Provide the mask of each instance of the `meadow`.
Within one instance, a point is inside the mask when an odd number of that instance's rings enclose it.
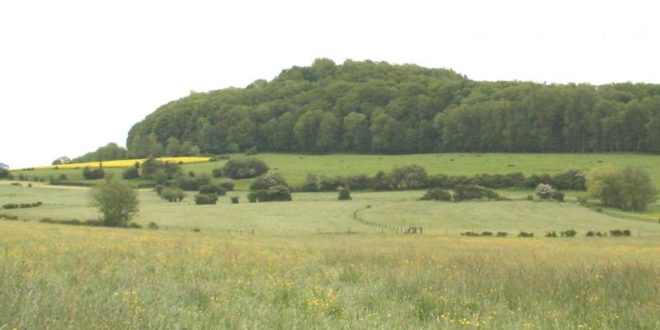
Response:
[[[483,173],[494,174],[505,174],[515,172],[521,172],[526,175],[537,174],[555,174],[571,169],[581,170],[587,174],[594,167],[609,165],[618,167],[633,166],[640,166],[649,172],[654,183],[660,187],[660,156],[644,154],[549,154],[449,153],[406,155],[360,155],[352,154],[308,155],[261,153],[257,157],[265,161],[272,171],[280,172],[292,185],[298,185],[303,183],[308,172],[320,175],[353,175],[358,174],[373,175],[380,171],[390,171],[397,166],[416,164],[425,167],[430,174],[445,174],[470,176]],[[30,179],[39,178],[46,180],[50,177],[57,177],[62,174],[75,181],[83,181],[81,169],[39,168],[34,170],[14,171],[15,176],[22,174]],[[214,161],[212,162],[198,162],[182,165],[183,171],[210,174],[213,169],[224,166],[225,161]],[[107,168],[108,172],[120,177],[123,170],[119,168]],[[246,189],[248,182],[239,182],[238,188]],[[132,166],[134,161],[123,161]],[[231,155],[231,157],[243,157],[243,155]]]
[[[527,190],[498,190],[509,201],[441,202],[419,201],[424,191],[353,192],[351,201],[337,201],[337,193],[293,193],[293,202],[247,203],[245,188],[250,180],[240,180],[237,190],[219,198],[218,205],[194,206],[191,192],[182,203],[168,203],[150,189],[139,190],[140,210],[134,221],[144,227],[154,221],[160,230],[74,226],[40,223],[40,219],[98,219],[99,213],[89,205],[88,189],[23,182],[21,186],[0,180],[0,204],[43,202],[40,207],[0,210],[0,215],[18,217],[18,221],[0,220],[0,329],[83,328],[133,329],[227,328],[232,329],[432,329],[444,328],[537,329],[660,329],[660,224],[626,220],[577,205],[574,200],[583,192],[567,192],[566,203],[527,201]],[[396,156],[310,156],[264,154],[260,157],[294,184],[302,181],[307,171],[325,175],[370,174],[399,165],[421,164],[432,174],[470,175],[480,173],[556,173],[572,168],[586,170],[601,164],[644,166],[658,180],[657,156],[619,155],[566,155],[551,160],[543,155],[479,155],[459,154]],[[218,161],[184,165],[184,170],[204,174],[224,164]],[[632,237],[586,237],[585,232],[617,230],[631,230]],[[507,237],[463,237],[465,231],[509,232]],[[545,238],[545,231],[577,230],[574,238]],[[423,226],[424,235],[402,234],[397,228]],[[654,203],[644,216],[660,218],[660,204]],[[516,238],[519,231],[535,232],[534,238]],[[29,170],[33,174],[81,170]],[[240,204],[229,203],[231,196],[239,197]]]

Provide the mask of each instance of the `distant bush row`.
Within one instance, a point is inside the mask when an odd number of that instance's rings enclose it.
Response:
[[[2,208],[5,209],[10,209],[27,208],[38,207],[42,205],[42,202],[38,201],[37,202],[31,203],[19,203],[21,204],[10,203],[2,205]]]
[[[340,187],[348,188],[354,191],[371,189],[376,191],[407,190],[431,188],[452,189],[458,186],[479,186],[492,189],[515,188],[536,188],[540,184],[547,184],[559,190],[577,190],[584,191],[586,187],[586,180],[584,174],[577,170],[571,170],[553,175],[548,174],[525,176],[521,172],[505,174],[479,174],[471,177],[463,176],[451,176],[443,174],[429,175],[425,169],[418,165],[410,165],[395,168],[389,173],[381,171],[371,177],[364,175],[334,176],[318,176],[312,173],[308,174],[303,184],[295,190],[306,192],[327,191],[335,191]]]
[[[506,199],[490,189],[474,185],[458,185],[453,188],[453,195],[448,191],[438,188],[430,188],[420,200],[426,200],[449,201],[453,200],[457,202],[468,200],[504,200]]]
[[[476,237],[488,237],[492,236],[503,237],[509,236],[507,232],[498,232],[495,234],[489,231],[480,232],[482,233],[471,231],[460,233],[461,236]],[[549,231],[545,233],[545,237],[551,238],[564,237],[574,237],[577,235],[577,231],[572,229],[564,231],[560,231],[558,236],[557,231]],[[631,236],[631,230],[610,230],[609,235],[614,237],[618,237]],[[608,232],[600,232],[588,231],[586,234],[587,237],[603,237],[608,236]],[[525,232],[523,231],[518,234],[518,237],[534,237],[534,232]]]

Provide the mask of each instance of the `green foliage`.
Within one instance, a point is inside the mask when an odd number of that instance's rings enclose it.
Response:
[[[235,183],[233,180],[224,178],[222,179],[220,179],[218,184],[219,186],[220,187],[226,191],[233,191],[234,189]]]
[[[130,154],[137,157],[177,153],[177,140],[183,150],[185,145],[195,146],[203,153],[218,153],[256,148],[261,151],[288,151],[318,153],[337,151],[389,153],[452,152],[613,152],[660,152],[660,91],[658,85],[622,83],[599,86],[581,84],[551,85],[528,82],[484,82],[472,81],[450,70],[421,68],[413,65],[392,65],[384,63],[346,61],[328,71],[319,70],[318,66],[289,68],[271,81],[260,80],[243,89],[231,88],[203,93],[196,93],[164,105],[131,128],[127,141]],[[577,189],[561,185],[553,184],[557,189]]]
[[[109,180],[91,189],[89,193],[91,201],[91,205],[99,209],[103,216],[103,224],[106,226],[118,227],[127,225],[130,220],[138,211],[139,202],[137,189],[130,185],[121,181],[115,180]]]
[[[108,143],[106,146],[100,147],[95,151],[73,159],[68,161],[69,162],[78,163],[85,162],[104,161],[126,159],[128,155],[127,149],[119,146],[115,143]],[[56,163],[58,160],[60,164],[67,163],[67,161],[68,157],[61,157],[56,160]],[[54,161],[53,165],[56,165]]]
[[[211,184],[207,184],[202,186],[199,188],[199,193],[202,194],[215,194],[219,196],[223,196],[226,195],[226,190],[220,186],[218,185]]]
[[[159,184],[163,184],[169,180],[171,180],[178,176],[180,176],[182,171],[180,165],[172,163],[164,162],[152,157],[150,157],[143,162],[141,166],[141,177],[146,179],[150,179],[155,181]]]
[[[240,179],[253,178],[263,174],[268,171],[268,166],[261,160],[257,158],[253,157],[248,157],[244,158],[233,159],[229,160],[222,169],[222,175],[233,179]]]
[[[315,174],[311,173],[308,173],[303,184],[302,185],[300,189],[300,191],[305,192],[315,192],[319,190],[319,187],[318,178]]]
[[[290,188],[285,179],[279,173],[267,173],[258,177],[250,186],[250,192],[248,195],[249,202],[260,202],[283,201],[290,201],[292,200]]]
[[[555,190],[551,185],[547,184],[542,184],[541,182],[535,189],[535,193],[539,198],[544,200],[551,199],[555,194]]]
[[[129,180],[136,179],[140,177],[140,171],[138,167],[133,167],[131,168],[125,169],[123,173],[122,172],[122,177],[127,180]]]
[[[451,195],[448,191],[438,188],[430,188],[421,199],[422,200],[428,200],[445,201],[449,201],[453,200]]]
[[[0,168],[0,179],[4,179],[8,178],[10,174],[9,170],[8,170],[4,168]]]
[[[197,191],[203,186],[209,185],[211,181],[210,177],[205,174],[198,176],[194,177],[189,175],[188,176],[182,175],[177,176],[174,180],[174,184],[185,191]]]
[[[655,186],[650,179],[648,172],[641,168],[630,166],[622,169],[618,169],[611,167],[602,167],[593,170],[587,182],[589,195],[594,198],[600,199],[603,206],[609,206],[627,210],[641,211],[646,209],[648,205],[656,200],[658,192]]]
[[[85,167],[83,170],[83,177],[87,180],[101,179],[105,177],[105,171],[101,168],[90,169],[89,167]]]
[[[351,197],[350,190],[347,189],[342,187],[339,187],[338,190],[338,200],[342,201],[345,200],[349,200],[353,199]]]
[[[212,193],[210,194],[199,194],[195,195],[195,204],[200,205],[213,205],[217,203],[218,197],[216,194]]]
[[[399,190],[412,189],[412,190],[417,189],[425,188],[428,184],[428,175],[425,169],[418,165],[411,165],[407,166],[396,167],[390,174],[390,177],[392,188]]]
[[[453,197],[455,201],[476,200],[486,199],[487,200],[498,200],[502,198],[495,192],[489,189],[483,187],[472,185],[459,185],[453,188],[454,193]]]
[[[185,194],[183,190],[179,188],[173,187],[164,187],[160,193],[159,192],[160,197],[170,202],[180,202],[185,198]]]

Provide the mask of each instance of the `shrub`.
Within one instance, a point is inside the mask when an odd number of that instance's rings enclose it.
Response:
[[[234,179],[240,179],[253,178],[263,174],[268,171],[268,166],[261,160],[257,158],[253,157],[245,157],[247,158],[233,159],[229,160],[222,169],[223,176],[228,177]]]
[[[137,189],[132,186],[120,181],[108,181],[90,190],[90,196],[92,201],[92,205],[98,207],[104,217],[103,222],[105,226],[125,226],[129,221],[138,211],[139,202]]]
[[[20,205],[18,204],[11,203],[7,203],[2,206],[3,209],[16,209],[20,207]]]
[[[657,190],[653,184],[648,173],[640,167],[629,167],[622,169],[617,169],[608,167],[604,167],[593,171],[588,180],[588,188],[590,196],[596,198],[600,199],[604,206],[610,206],[626,210],[631,210],[638,211],[646,209],[648,205],[656,200]]]
[[[576,231],[571,229],[571,230],[564,231],[560,232],[560,233],[562,237],[572,237],[576,236],[577,232]]]
[[[529,233],[527,232],[520,232],[518,236],[519,237],[534,237],[534,233],[530,232]]]
[[[157,183],[162,184],[169,180],[173,179],[181,174],[182,171],[180,166],[177,164],[165,162],[156,159],[151,157],[145,160],[141,166],[141,177],[152,180],[156,181]]]
[[[159,195],[161,195],[163,190],[165,189],[165,186],[163,185],[157,185],[154,187],[154,191]]]
[[[101,179],[105,177],[105,173],[103,169],[102,168],[90,169],[89,167],[85,167],[83,170],[83,177],[88,180],[99,179]]]
[[[221,168],[216,168],[212,170],[212,176],[216,178],[222,177],[223,175],[223,169]]]
[[[508,236],[508,233],[506,232],[497,232],[497,235],[495,236],[500,237],[504,237]]]
[[[201,186],[199,192],[201,194],[215,194],[219,196],[223,196],[226,195],[226,190],[219,186],[220,185],[206,184],[208,185]]]
[[[232,204],[238,204],[239,202],[239,197],[237,196],[232,196],[230,199]]]
[[[234,189],[235,184],[233,180],[229,179],[220,179],[218,184],[220,187],[226,191],[233,191]]]
[[[370,185],[373,190],[380,191],[388,191],[393,189],[392,186],[390,177],[384,172],[383,171],[379,171],[375,176],[371,178],[370,183]]]
[[[167,187],[162,190],[160,194],[161,198],[162,198],[170,202],[180,202],[185,198],[185,194],[182,189],[173,187]]]
[[[324,191],[328,192],[333,191],[337,191],[339,187],[343,186],[344,184],[342,178],[337,176],[333,177],[328,177],[322,176],[318,184],[318,191]]]
[[[211,178],[207,175],[203,175],[196,177],[186,176],[180,175],[175,178],[175,185],[184,190],[185,191],[195,191],[199,190],[201,186],[209,185]]]
[[[136,179],[140,177],[139,168],[133,167],[125,170],[124,171],[122,175],[123,178],[127,180],[129,180]]]
[[[351,192],[347,189],[342,187],[339,187],[338,190],[338,200],[350,200],[352,199],[350,193]]]
[[[626,236],[631,236],[631,231],[629,230],[610,230],[609,232],[611,236],[617,237]]]
[[[427,200],[446,201],[451,201],[452,197],[452,196],[448,191],[438,188],[430,188],[421,199],[422,200]]]
[[[411,165],[407,166],[396,167],[389,176],[394,189],[419,189],[427,187],[428,183],[428,175],[425,169],[418,165]]]
[[[195,203],[198,205],[209,205],[216,204],[218,197],[216,194],[199,194],[195,195]]]
[[[586,190],[586,180],[585,176],[581,171],[577,170],[569,170],[552,176],[552,181],[554,185],[557,189],[564,190],[577,190],[582,191]]]
[[[366,175],[362,174],[358,174],[360,175],[353,175],[347,176],[343,178],[343,182],[345,183],[346,188],[353,190],[364,190],[368,188],[369,186],[369,179]]]
[[[454,188],[454,193],[453,197],[455,201],[472,200],[479,200],[483,199],[492,200],[497,200],[501,198],[497,193],[489,189],[477,186],[471,185],[466,186],[464,185],[459,185]]]
[[[553,195],[554,193],[555,195],[555,190],[551,185],[542,183],[540,183],[536,186],[535,190],[535,194],[541,199],[544,200],[551,199]]]
[[[554,238],[558,237],[557,233],[554,231],[550,231],[552,232],[546,232],[545,237],[549,237]]]
[[[488,231],[485,231],[481,233],[481,236],[485,236],[488,237],[493,235],[493,233]]]
[[[158,230],[159,228],[159,226],[154,222],[150,222],[147,226],[146,228],[149,229],[154,230]]]
[[[318,191],[319,188],[318,179],[316,175],[311,173],[308,173],[305,179],[305,180],[300,188],[301,191],[306,192],[314,192]]]
[[[564,200],[564,193],[559,191],[555,191],[551,196],[551,199],[561,202],[565,201]]]
[[[440,188],[447,189],[452,188],[449,184],[449,176],[448,176],[444,174],[437,174],[428,177],[428,187],[431,188]]]

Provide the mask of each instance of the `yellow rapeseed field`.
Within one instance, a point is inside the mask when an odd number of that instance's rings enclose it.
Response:
[[[103,167],[104,168],[111,168],[132,167],[137,161],[140,165],[147,159],[127,159],[123,160],[115,160],[99,162],[71,163],[42,167],[44,169],[50,168],[69,169],[75,169],[88,167],[93,168]],[[159,160],[167,162],[183,164],[205,162],[209,161],[211,157],[160,157]]]

